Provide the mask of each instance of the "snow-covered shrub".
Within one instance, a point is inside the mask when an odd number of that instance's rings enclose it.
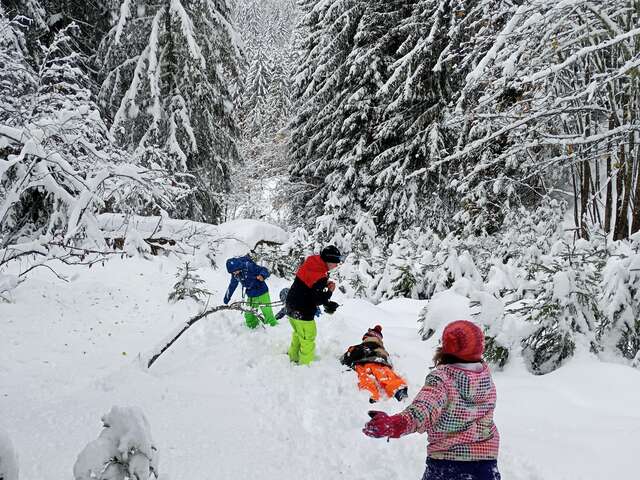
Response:
[[[635,367],[640,367],[640,237],[636,234],[631,241],[618,241],[612,248],[612,254],[608,259],[603,271],[601,282],[602,291],[600,301],[604,318],[598,329],[598,337],[604,349],[610,351],[617,349],[626,358],[632,361]]]
[[[532,333],[522,340],[523,354],[532,372],[539,374],[548,373],[561,365],[563,361],[572,356],[577,346],[589,350],[596,350],[595,331],[603,316],[598,303],[598,278],[602,257],[595,244],[581,240],[571,243],[563,240],[556,243],[548,255],[541,256],[540,263],[530,265],[533,278],[531,286],[532,290],[522,302],[521,310],[526,320],[535,327]]]
[[[509,357],[509,349],[505,347],[498,342],[495,337],[485,335],[485,350],[483,356],[486,361],[497,366],[499,368],[503,368],[508,361]]]
[[[374,258],[374,269],[376,273],[371,283],[370,293],[375,301],[379,301],[396,297],[419,298],[428,298],[433,292],[424,291],[427,271],[434,266],[434,249],[438,246],[440,241],[438,237],[430,231],[425,232],[417,228],[412,228],[405,232]]]
[[[413,260],[412,255],[413,251],[406,239],[392,245],[385,252],[386,260],[383,265],[382,271],[376,275],[372,283],[372,288],[373,298],[377,301],[384,300],[398,296],[404,296],[411,297],[418,292],[414,291],[417,281],[414,272],[416,267]]]
[[[519,265],[523,265],[537,262],[541,254],[549,251],[552,245],[564,235],[561,227],[564,215],[567,207],[565,203],[545,197],[539,206],[533,209],[529,209],[522,207],[512,210],[507,214],[500,231],[496,236],[497,242],[495,249],[494,256],[500,258],[504,264],[511,260]]]
[[[347,258],[335,274],[335,278],[339,281],[341,291],[349,296],[358,297],[367,297],[371,291],[371,287],[378,269],[383,263],[383,246],[378,234],[373,218],[368,213],[362,213],[358,218],[356,223],[352,230],[346,234],[345,242],[347,246],[343,253]]]
[[[285,278],[289,278],[295,274],[296,268],[299,262],[297,258],[293,258],[284,254],[282,245],[266,242],[259,242],[250,254],[255,262],[267,268],[270,273]]]
[[[201,279],[189,262],[185,262],[183,265],[179,266],[176,275],[178,279],[168,297],[168,301],[173,303],[184,300],[188,297],[199,303],[201,303],[212,294],[206,289],[201,286],[206,282]]]
[[[0,89],[0,109],[8,108],[0,118],[0,259],[0,268],[13,260],[36,256],[44,261],[56,256],[60,258],[60,247],[68,248],[63,254],[68,259],[70,252],[83,254],[83,249],[106,250],[104,238],[97,225],[96,214],[104,210],[133,212],[143,204],[156,206],[170,202],[169,187],[161,172],[146,170],[132,164],[128,153],[116,147],[94,101],[92,80],[87,73],[87,59],[78,43],[78,27],[73,23],[58,31],[47,46],[42,48],[38,64],[34,66],[27,58],[18,28],[0,12],[0,57],[8,62],[17,75],[13,80],[23,82],[20,88]],[[0,83],[6,84],[11,80],[2,73]],[[23,95],[9,102],[9,95]]]
[[[14,446],[7,433],[0,428],[0,480],[19,480],[18,458]]]
[[[74,480],[148,480],[152,475],[158,478],[158,453],[151,436],[149,423],[141,410],[136,407],[123,407],[113,406],[110,411],[102,417],[103,429],[98,438],[89,443],[78,456],[73,469]]]
[[[380,258],[381,254],[380,251],[374,251],[370,257],[360,256],[353,252],[348,254],[344,262],[334,275],[341,291],[348,296],[368,298],[374,280],[376,275],[377,265],[381,265]]]

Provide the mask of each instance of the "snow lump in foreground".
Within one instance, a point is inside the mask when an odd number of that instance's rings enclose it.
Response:
[[[152,475],[157,476],[158,455],[150,433],[150,426],[142,411],[136,407],[123,407],[113,406],[108,414],[101,417],[104,427],[98,438],[87,445],[79,455],[73,469],[75,480],[124,480],[128,478],[147,479]]]
[[[18,480],[18,464],[16,452],[8,435],[0,427],[0,479],[5,480]]]

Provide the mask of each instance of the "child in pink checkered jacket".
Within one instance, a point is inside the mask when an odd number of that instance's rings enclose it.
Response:
[[[428,375],[424,385],[411,404],[403,411],[393,416],[377,411],[369,411],[371,419],[362,431],[368,436],[394,438],[416,432],[428,434],[426,469],[422,480],[445,480],[462,478],[470,480],[500,480],[497,462],[499,443],[499,435],[493,420],[493,415],[496,399],[496,390],[488,366],[481,359],[484,348],[484,336],[482,330],[472,322],[461,320],[448,324],[442,334],[442,346],[438,348],[434,357],[435,368]]]

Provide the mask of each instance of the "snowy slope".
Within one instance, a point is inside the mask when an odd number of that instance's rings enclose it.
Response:
[[[343,305],[334,316],[323,315],[319,321],[319,360],[309,368],[292,366],[285,357],[291,328],[284,323],[274,328],[247,331],[239,313],[219,313],[194,325],[148,372],[135,357],[154,348],[177,324],[197,311],[195,303],[168,304],[166,300],[179,260],[157,256],[151,260],[114,258],[102,267],[78,270],[72,282],[64,285],[45,270],[35,271],[34,278],[16,288],[14,304],[0,304],[0,427],[9,435],[19,456],[21,480],[56,480],[71,478],[76,455],[101,431],[100,417],[114,405],[139,405],[146,414],[160,455],[159,469],[166,479],[359,479],[378,480],[422,478],[426,437],[414,435],[390,442],[367,438],[360,431],[370,408],[367,395],[356,390],[355,375],[340,365],[336,358],[370,326],[382,324],[386,344],[394,358],[397,370],[407,377],[412,395],[423,383],[437,339],[422,343],[417,334],[416,317],[424,301],[394,300],[375,306],[363,300],[338,299]],[[505,480],[604,480],[610,478],[636,478],[634,456],[640,436],[640,374],[635,369],[581,357],[556,372],[539,378],[528,374],[517,362],[495,376],[499,396],[496,420],[502,436],[500,466]],[[228,274],[202,267],[199,272],[213,293],[212,304],[221,298],[228,282]],[[375,407],[395,413],[401,406],[393,399]],[[271,278],[269,284],[273,295],[289,281]],[[464,302],[451,299],[451,306],[460,316]],[[241,222],[234,228],[251,231],[251,225]],[[451,314],[446,305],[438,310],[444,316]],[[228,244],[226,250],[236,252],[242,248]]]

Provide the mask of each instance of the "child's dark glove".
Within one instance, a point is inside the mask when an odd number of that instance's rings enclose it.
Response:
[[[335,312],[339,306],[340,305],[336,302],[332,301],[328,301],[324,306],[324,310],[326,314],[331,314],[335,313]]]
[[[377,411],[369,411],[368,413],[371,418],[371,420],[365,424],[363,431],[365,435],[376,438],[390,437],[391,438],[399,438],[404,433],[407,428],[407,420],[401,415],[388,416],[385,412]]]

